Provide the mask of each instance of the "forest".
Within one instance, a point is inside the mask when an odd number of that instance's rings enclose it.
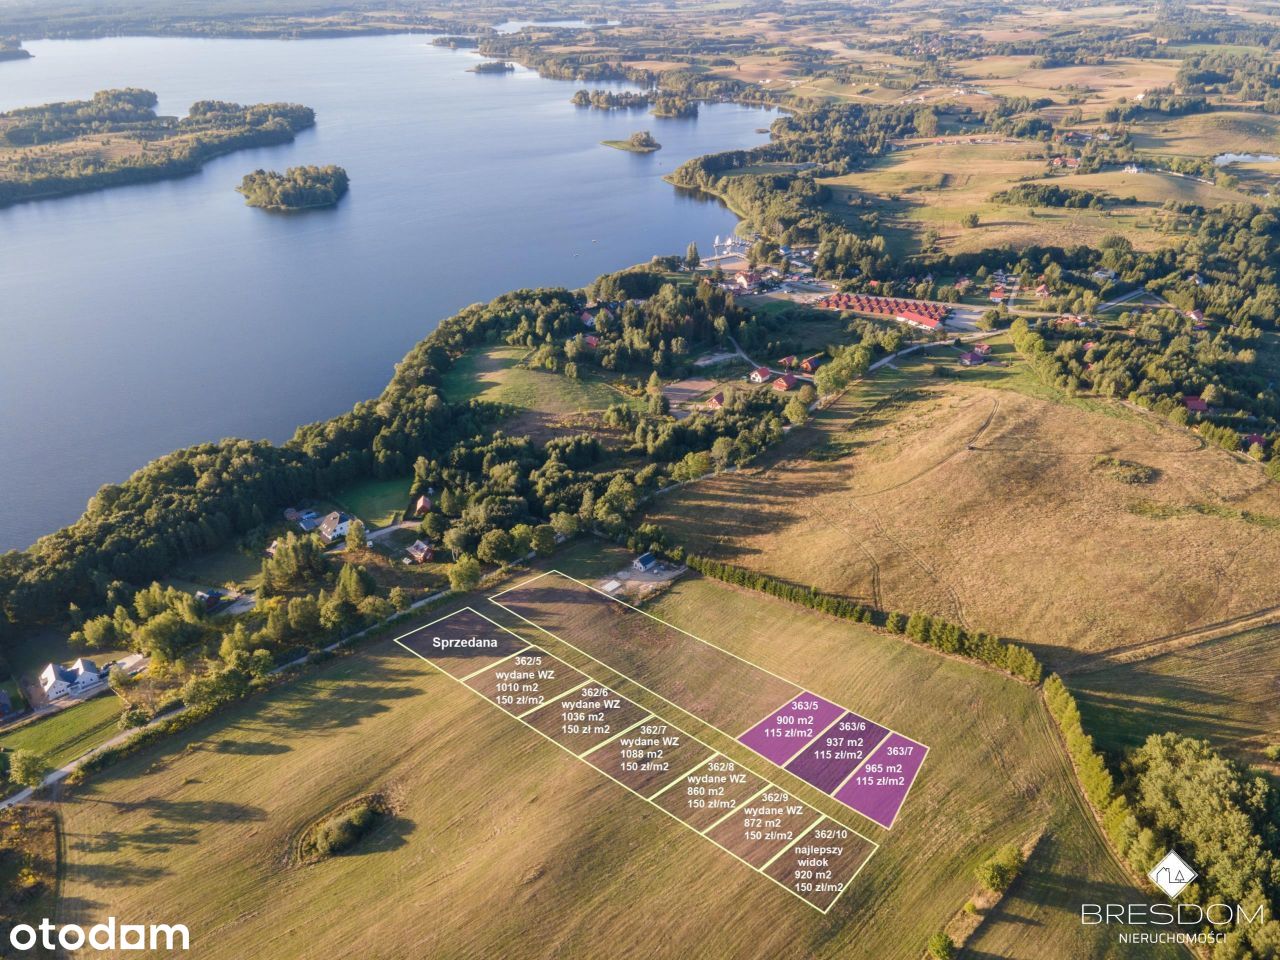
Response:
[[[305,106],[283,103],[250,105],[208,100],[193,104],[185,118],[161,117],[154,114],[157,98],[153,92],[137,89],[99,91],[91,100],[54,103],[0,113],[0,134],[7,148],[0,149],[0,205],[194,173],[209,159],[235,150],[291,142],[299,131],[315,125],[314,111]]]

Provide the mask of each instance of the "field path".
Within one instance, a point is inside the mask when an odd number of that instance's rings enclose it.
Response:
[[[1059,672],[1064,676],[1078,675],[1106,670],[1116,666],[1138,663],[1173,652],[1185,650],[1237,633],[1280,623],[1280,605],[1260,609],[1232,618],[1116,648],[1105,655],[1087,659],[1078,666],[1062,668]]]

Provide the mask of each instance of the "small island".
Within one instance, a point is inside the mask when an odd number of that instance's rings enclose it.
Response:
[[[478,74],[499,74],[512,72],[516,69],[513,63],[505,61],[484,61],[473,66],[468,72],[472,72]]]
[[[292,211],[335,206],[348,189],[349,179],[345,170],[338,165],[304,166],[289,168],[284,172],[258,170],[245,176],[237,189],[246,199],[246,205],[271,210]]]
[[[601,141],[604,145],[621,150],[638,153],[650,153],[661,149],[661,144],[657,142],[649,131],[640,131],[632,134],[627,140],[607,140]]]
[[[22,46],[20,41],[9,39],[0,39],[0,61],[26,59],[31,58],[32,54]]]

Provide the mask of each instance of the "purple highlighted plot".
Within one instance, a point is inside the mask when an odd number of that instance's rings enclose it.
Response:
[[[826,793],[832,793],[872,752],[885,739],[888,729],[848,711],[837,723],[815,739],[784,768]]]
[[[740,742],[775,764],[781,766],[846,712],[843,708],[811,693],[804,692],[768,716],[738,738]]]
[[[899,734],[892,732],[871,755],[866,762],[834,795],[836,799],[884,827],[891,827],[927,753],[926,747]]]

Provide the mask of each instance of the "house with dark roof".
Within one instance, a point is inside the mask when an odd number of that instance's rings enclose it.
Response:
[[[818,354],[807,358],[800,363],[800,367],[804,372],[812,374],[824,363],[826,358],[823,354]]]
[[[325,516],[319,525],[319,534],[326,543],[331,543],[346,536],[354,517],[344,512],[334,511]]]
[[[772,389],[779,392],[786,392],[792,389],[798,381],[796,377],[789,373],[785,373],[773,381]]]
[[[417,540],[407,548],[406,551],[412,561],[417,564],[421,564],[434,559],[434,546],[421,540]]]
[[[723,392],[718,392],[705,403],[706,409],[717,410],[722,409],[725,402],[725,396]]]
[[[632,567],[634,571],[644,573],[651,572],[658,566],[659,562],[658,558],[651,552],[646,552],[633,560]]]

